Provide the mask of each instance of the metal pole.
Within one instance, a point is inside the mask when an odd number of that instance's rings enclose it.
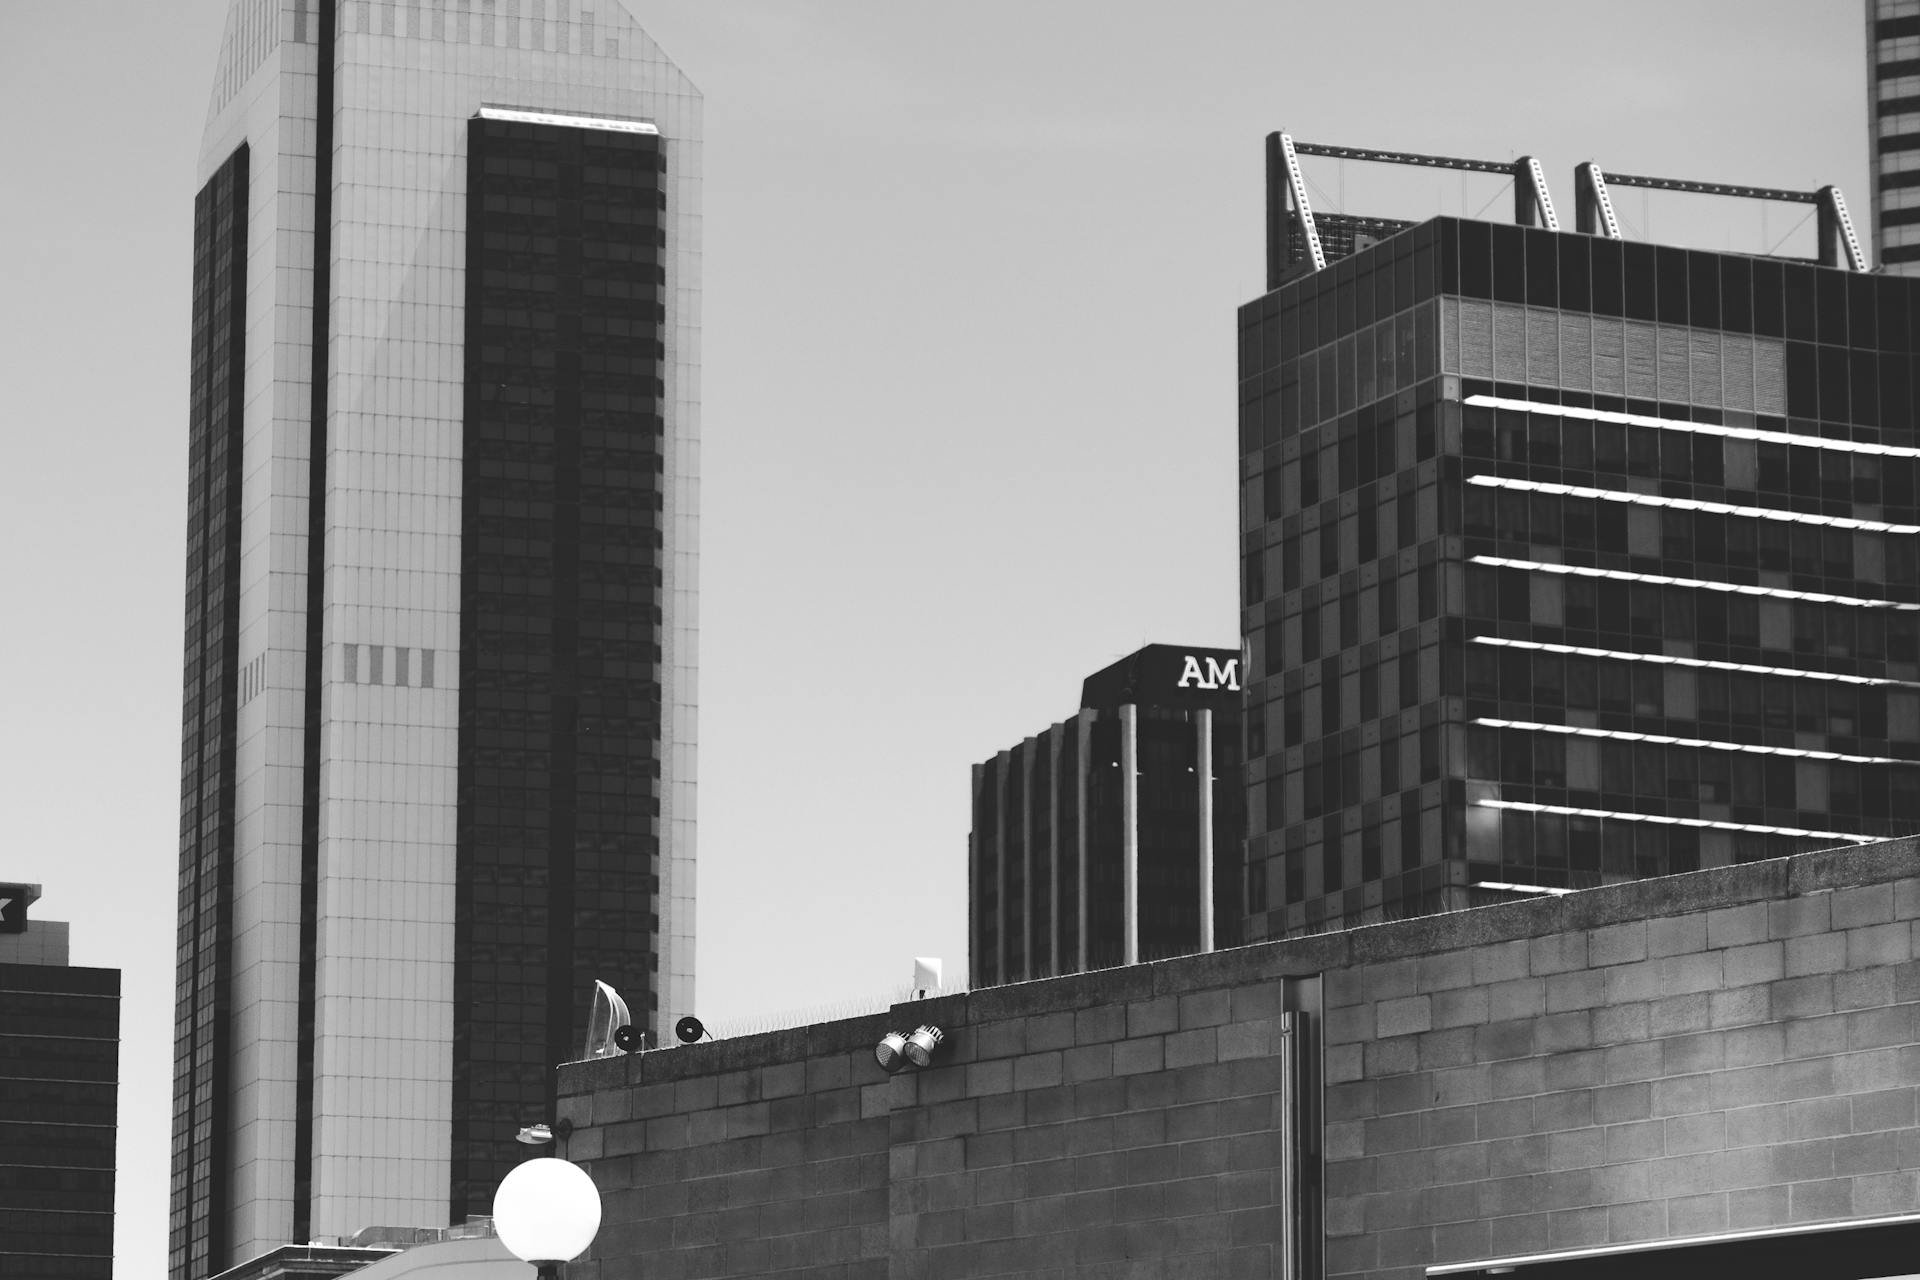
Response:
[[[1214,879],[1213,843],[1214,833],[1213,792],[1213,759],[1211,742],[1212,722],[1211,710],[1202,708],[1197,714],[1197,759],[1199,830],[1199,952],[1208,953],[1215,949],[1215,932],[1213,883]]]
[[[1123,840],[1123,964],[1132,965],[1139,963],[1138,840],[1138,792],[1137,707],[1133,703],[1119,707],[1122,729],[1121,755],[1123,800],[1122,828]]]

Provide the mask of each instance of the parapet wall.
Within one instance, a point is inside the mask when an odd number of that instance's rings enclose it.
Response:
[[[568,1274],[598,1280],[786,1275],[942,1280],[1011,1275],[1262,1277],[1284,1275],[1290,1185],[1325,1221],[1300,1220],[1306,1274],[1409,1278],[1431,1263],[1920,1210],[1920,969],[1913,946],[1920,909],[1920,844],[1907,839],[917,1002],[877,1016],[562,1068],[560,1116],[576,1124],[565,1155],[588,1164],[605,1195],[606,1220],[592,1255]],[[934,1067],[887,1078],[871,1056],[879,1037],[926,1021],[949,1033]],[[1307,1042],[1299,1089],[1289,1090],[1286,1049]]]

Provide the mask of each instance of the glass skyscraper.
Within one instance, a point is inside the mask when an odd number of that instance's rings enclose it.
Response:
[[[1915,419],[1920,283],[1781,259],[1708,252],[1444,217],[1379,233],[1317,271],[1279,226],[1269,291],[1239,311],[1244,629],[1250,660],[1247,717],[1250,941],[1492,901],[1512,892],[1590,886],[1920,831],[1920,600]]]
[[[1887,274],[1920,276],[1920,0],[1866,0],[1868,117],[1871,170],[1874,262]]]
[[[656,1032],[692,1005],[701,97],[618,4],[347,0],[234,0],[218,62],[195,207],[180,911],[170,1257],[173,1280],[203,1277],[286,1242],[347,1237],[369,1225],[439,1226],[488,1212],[494,1185],[520,1156],[519,1126],[551,1119],[553,1065],[580,1056],[595,978],[621,990],[641,1027]]]

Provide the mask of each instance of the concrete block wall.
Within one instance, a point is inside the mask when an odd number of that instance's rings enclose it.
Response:
[[[1303,1011],[1326,1079],[1308,1083],[1325,1112],[1301,1138],[1309,1176],[1324,1150],[1324,1274],[1410,1280],[1431,1263],[1920,1210],[1920,962],[1920,843],[1909,839],[1020,985],[896,1007],[890,1014],[563,1068],[560,1115],[577,1125],[566,1154],[587,1164],[605,1193],[606,1225],[575,1280],[795,1275],[950,1280],[1004,1276],[1261,1277],[1281,1275],[1282,1013]],[[871,1059],[878,1038],[926,1020],[951,1035],[934,1069],[886,1078]]]
[[[1319,985],[1202,966],[1151,965],[916,1002],[886,1015],[565,1068],[560,1115],[575,1124],[565,1155],[588,1165],[604,1194],[605,1221],[590,1262],[575,1263],[569,1276],[593,1280],[800,1275],[831,1280],[1019,1275],[1265,1277],[1274,1274],[1285,1219],[1277,1210],[1284,1157],[1283,1015]],[[928,1021],[948,1035],[932,1068],[888,1077],[874,1061],[873,1047],[888,1030],[910,1031]]]
[[[1416,1276],[1426,1265],[1755,1228],[1919,1211],[1920,964],[1915,963],[1915,923],[1920,907],[1920,853],[1911,839],[1857,852],[1818,855],[1629,885],[1459,918],[1473,944],[1425,951],[1392,945],[1390,930],[1366,931],[1374,952],[1326,975],[1327,1276]]]

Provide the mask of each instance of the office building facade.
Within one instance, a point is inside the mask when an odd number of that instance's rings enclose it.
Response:
[[[0,883],[0,1275],[46,1277],[50,1280],[110,1280],[112,1271],[117,1119],[120,971],[69,965],[67,923],[30,918],[30,907],[40,896],[40,885]]]
[[[202,148],[195,228],[179,952],[170,1271],[175,1280],[212,1274],[289,1241],[339,1240],[371,1225],[441,1227],[487,1211],[521,1125],[549,1118],[553,1065],[581,1054],[594,979],[612,983],[649,1031],[691,1007],[699,312],[700,94],[617,4],[524,6],[312,0],[236,0],[230,11]]]
[[[1920,285],[1806,262],[1694,251],[1521,226],[1436,217],[1338,260],[1274,263],[1267,293],[1240,309],[1243,622],[1248,649],[1249,929],[1255,939],[1476,904],[1518,891],[1558,891],[1920,831],[1920,568],[1916,567],[1914,380]]]
[[[1885,273],[1906,276],[1920,275],[1920,0],[1866,0],[1867,92],[1869,163],[1872,177],[1873,261]]]
[[[973,767],[969,876],[971,980],[976,987],[1029,980],[1238,945],[1244,916],[1241,857],[1244,828],[1240,760],[1240,655],[1237,651],[1151,645],[1086,678],[1078,714]]]

